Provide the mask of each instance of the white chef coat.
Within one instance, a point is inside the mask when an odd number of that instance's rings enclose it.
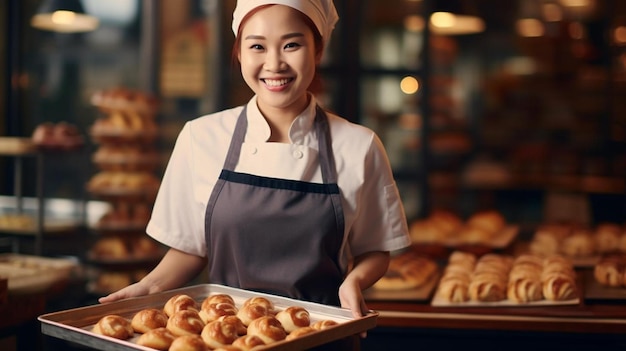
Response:
[[[402,204],[383,145],[375,133],[363,126],[353,123],[327,112],[332,142],[332,149],[338,174],[337,182],[340,189],[345,220],[345,232],[340,257],[340,263],[344,272],[351,257],[372,251],[394,251],[410,245],[406,218]],[[147,228],[147,233],[156,240],[170,247],[199,256],[206,256],[205,229],[205,212],[208,200],[223,166],[237,119],[244,106],[240,106],[220,112],[203,116],[187,122],[179,134],[164,175]],[[255,96],[247,104],[248,128],[235,171],[262,176],[322,183],[322,178],[318,160],[318,142],[313,123],[317,101],[311,96],[311,104],[293,121],[289,133],[291,144],[267,142],[270,136],[270,128],[257,106]],[[295,160],[285,167],[283,161],[289,158]]]

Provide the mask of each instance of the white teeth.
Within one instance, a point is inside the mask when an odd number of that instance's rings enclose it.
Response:
[[[282,79],[276,80],[266,79],[264,80],[266,84],[266,85],[274,87],[284,85],[288,83],[289,79]]]

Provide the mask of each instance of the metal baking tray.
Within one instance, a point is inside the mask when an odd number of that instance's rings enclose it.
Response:
[[[328,319],[336,321],[339,325],[289,341],[284,340],[258,349],[276,351],[301,350],[328,343],[342,338],[360,333],[375,327],[378,313],[373,311],[360,318],[354,318],[349,310],[341,308],[272,295],[239,289],[213,284],[201,284],[150,295],[122,300],[111,303],[94,305],[41,315],[37,318],[41,323],[41,330],[43,334],[80,344],[94,349],[108,351],[133,350],[153,351],[153,349],[136,344],[139,334],[128,340],[120,340],[92,333],[93,326],[105,315],[114,314],[124,317],[130,320],[135,313],[146,308],[162,308],[169,298],[177,294],[186,294],[200,302],[210,295],[219,293],[230,294],[239,307],[247,299],[254,296],[263,296],[273,302],[278,310],[291,306],[301,306],[309,311],[312,322],[319,320]]]

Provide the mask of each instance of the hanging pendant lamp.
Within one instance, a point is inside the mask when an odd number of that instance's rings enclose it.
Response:
[[[85,13],[82,5],[79,0],[44,0],[31,20],[31,25],[38,29],[64,33],[73,33],[93,31],[99,26],[99,20],[95,17]]]

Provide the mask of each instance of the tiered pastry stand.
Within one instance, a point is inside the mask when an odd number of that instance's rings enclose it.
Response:
[[[110,204],[110,209],[90,228],[98,237],[87,254],[87,260],[94,269],[94,273],[88,287],[92,293],[106,294],[137,281],[151,269],[163,255],[163,248],[145,234],[145,229],[159,185],[159,179],[155,174],[160,162],[155,145],[157,134],[155,120],[156,108],[145,108],[146,104],[138,105],[137,100],[146,101],[146,94],[125,90],[106,92],[107,99],[93,99],[94,104],[100,109],[101,115],[92,126],[91,137],[98,146],[92,158],[98,171],[88,182],[87,189],[94,196]]]

